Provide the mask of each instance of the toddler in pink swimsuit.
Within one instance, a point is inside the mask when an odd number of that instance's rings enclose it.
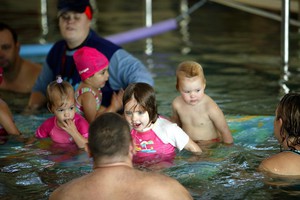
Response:
[[[108,71],[109,60],[100,52],[97,49],[89,47],[82,47],[75,52],[73,56],[76,67],[82,80],[75,92],[76,106],[76,111],[86,118],[86,119],[90,124],[99,114],[106,112],[116,112],[122,108],[122,100],[123,92],[122,90],[117,94],[112,95],[112,101],[109,107],[105,108],[104,106],[101,106],[102,96],[101,88],[105,86],[106,81],[107,81],[109,76]]]
[[[132,83],[125,90],[123,98],[124,112],[125,118],[132,128],[131,133],[135,147],[136,154],[135,154],[133,159],[135,163],[145,163],[149,162],[156,163],[164,161],[171,161],[175,156],[176,147],[179,150],[185,149],[199,155],[202,151],[198,145],[192,141],[186,133],[179,127],[175,124],[157,114],[157,109],[154,89],[149,85],[145,83]]]
[[[35,136],[38,138],[43,138],[50,137],[54,142],[66,144],[71,143],[76,143],[79,148],[84,148],[87,142],[88,134],[89,123],[80,115],[76,113],[75,105],[74,90],[71,84],[67,82],[62,80],[59,76],[57,80],[50,83],[47,88],[47,94],[46,92],[48,102],[47,106],[50,112],[51,112],[55,115],[46,120],[36,131]]]

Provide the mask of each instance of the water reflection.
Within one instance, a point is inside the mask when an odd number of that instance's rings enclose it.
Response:
[[[283,95],[289,93],[290,89],[287,85],[287,82],[288,84],[290,74],[289,70],[289,66],[287,63],[283,65],[282,79],[279,82],[282,89]]]

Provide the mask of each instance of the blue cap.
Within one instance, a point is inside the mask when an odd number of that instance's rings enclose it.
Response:
[[[89,0],[58,0],[58,3],[57,8],[59,12],[61,14],[67,11],[74,11],[79,13],[83,13],[88,5],[91,9],[92,8],[90,4]]]

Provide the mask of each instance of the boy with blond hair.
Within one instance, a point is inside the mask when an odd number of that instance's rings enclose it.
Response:
[[[181,95],[175,98],[172,103],[172,108],[173,112],[172,116],[172,120],[176,123],[189,135],[191,139],[200,144],[204,144],[213,141],[221,141],[227,144],[233,143],[233,139],[224,115],[222,111],[215,102],[215,101],[205,94],[206,81],[202,67],[199,63],[192,61],[186,61],[179,64],[176,73],[177,79],[176,88],[180,93]]]

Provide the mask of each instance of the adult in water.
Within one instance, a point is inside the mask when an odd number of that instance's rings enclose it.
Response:
[[[89,0],[58,0],[58,15],[60,32],[63,39],[55,43],[48,54],[41,73],[34,86],[27,107],[30,110],[35,110],[45,105],[46,101],[45,94],[47,85],[54,80],[57,75],[61,75],[63,79],[71,83],[76,90],[76,88],[81,80],[78,72],[75,66],[73,56],[77,49],[84,46],[88,46],[96,49],[106,56],[110,62],[109,69],[109,79],[102,90],[103,96],[102,105],[107,107],[110,104],[112,95],[117,95],[117,91],[126,88],[128,84],[136,82],[145,82],[151,85],[155,85],[150,72],[147,69],[139,60],[122,48],[107,40],[97,35],[95,31],[91,29],[91,22],[93,14],[93,10]]]
[[[0,90],[5,91],[28,94],[30,93],[35,82],[42,68],[40,64],[32,62],[21,57],[19,53],[20,49],[20,43],[18,40],[18,36],[15,30],[7,24],[0,22],[0,67],[3,72],[2,76],[0,78],[2,81],[0,85]]]
[[[300,173],[300,94],[294,93],[288,93],[281,99],[277,107],[275,114],[274,125],[274,136],[278,141],[281,148],[280,152],[262,161],[259,167],[259,169],[265,172],[269,172],[271,174],[286,176],[295,176],[299,177]]]
[[[97,118],[90,124],[87,148],[88,153],[93,159],[93,172],[73,180],[57,188],[50,196],[50,200],[62,200],[97,199],[102,200],[106,199],[121,200],[163,200],[167,199],[178,200],[191,200],[192,198],[188,191],[176,180],[160,173],[143,171],[133,168],[132,161],[134,150],[133,144],[130,132],[130,128],[126,120],[120,115],[116,113],[104,113]]]

